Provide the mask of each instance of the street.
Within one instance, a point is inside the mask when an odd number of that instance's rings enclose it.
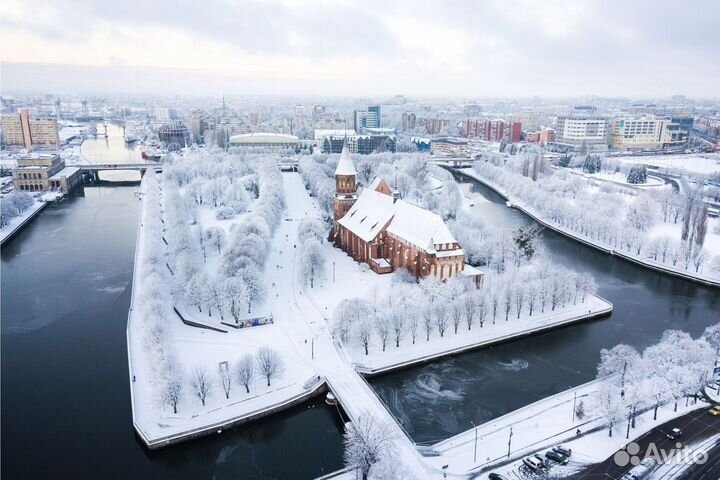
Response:
[[[673,449],[677,441],[687,444],[698,443],[720,434],[720,416],[713,416],[708,413],[709,407],[697,410],[654,428],[635,442],[640,445],[640,453],[638,454],[641,458],[647,450],[650,443],[654,443],[658,451],[664,450],[668,452]],[[595,479],[617,479],[632,468],[632,464],[625,466],[617,466],[612,455],[611,457],[602,462],[594,465],[572,478]],[[717,480],[720,476],[720,445],[710,450],[707,462],[701,466],[690,469],[681,476],[674,478],[695,479],[710,479]],[[677,440],[668,439],[665,433],[676,427],[683,431],[683,435]],[[617,432],[621,435],[625,432]]]

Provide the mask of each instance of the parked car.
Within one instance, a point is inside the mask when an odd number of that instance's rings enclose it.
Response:
[[[619,480],[641,480],[645,478],[654,470],[657,465],[657,461],[653,458],[645,458],[636,466],[622,476]]]
[[[548,465],[546,461],[542,456],[538,454],[531,455],[540,462],[544,469],[548,467]]]
[[[523,459],[523,464],[533,471],[536,472],[540,472],[545,470],[544,462],[539,461],[537,458],[530,456],[532,457],[527,457]]]
[[[566,457],[570,457],[572,453],[572,450],[568,448],[563,447],[562,445],[555,446],[552,450]]]
[[[559,453],[552,450],[550,450],[545,453],[546,458],[555,462],[563,465],[568,463],[568,457],[565,456]]]
[[[489,480],[508,480],[507,477],[504,476],[496,473],[490,473],[488,476]]]
[[[714,416],[719,416],[720,414],[720,405],[716,405],[708,410],[709,413]]]
[[[676,428],[671,429],[670,432],[667,433],[667,437],[672,440],[675,440],[682,436],[682,430],[676,427]]]

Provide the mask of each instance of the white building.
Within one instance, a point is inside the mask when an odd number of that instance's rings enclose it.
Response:
[[[297,148],[299,145],[299,140],[297,136],[279,133],[274,133],[263,132],[259,133],[253,133],[230,136],[229,143],[229,147],[244,148],[261,148],[275,151],[284,150],[290,148]]]
[[[622,150],[657,150],[669,146],[681,145],[687,141],[688,132],[669,119],[647,117],[643,118],[618,118],[613,121],[610,143],[613,149]]]
[[[587,116],[562,116],[557,118],[555,132],[555,142],[577,147],[585,145],[590,149],[606,148],[608,143],[608,119],[603,117]]]

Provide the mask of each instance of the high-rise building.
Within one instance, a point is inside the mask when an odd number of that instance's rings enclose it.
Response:
[[[312,113],[314,118],[318,118],[324,115],[326,110],[326,107],[322,105],[314,105],[313,108],[313,113]]]
[[[416,117],[415,113],[409,112],[404,112],[402,115],[402,131],[414,130],[416,125]]]
[[[18,114],[3,114],[0,119],[2,127],[2,137],[4,145],[13,146],[19,146],[27,148],[35,148],[33,147],[59,149],[60,143],[57,120],[56,118],[31,118],[27,109],[22,109]]]
[[[468,137],[477,137],[483,141],[499,142],[505,140],[509,142],[516,143],[520,141],[522,128],[522,124],[517,121],[507,122],[503,120],[478,120],[468,119],[462,123],[461,129],[463,134]]]
[[[365,110],[355,110],[353,118],[354,128],[356,132],[360,132],[367,128],[381,128],[381,108],[379,104],[374,106],[370,106]]]
[[[419,126],[425,126],[427,133],[433,135],[438,134],[445,128],[449,127],[449,120],[445,119],[433,118],[420,118],[418,121]]]
[[[556,121],[555,135],[557,143],[578,147],[585,145],[588,149],[599,148],[606,148],[608,141],[608,119],[603,117],[589,116],[559,116]]]

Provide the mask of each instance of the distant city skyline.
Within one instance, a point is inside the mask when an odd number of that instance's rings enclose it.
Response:
[[[397,93],[420,96],[520,97],[597,95],[648,98],[680,94],[695,98],[717,98],[720,75],[720,14],[713,0],[701,0],[685,6],[667,0],[628,2],[617,0],[578,2],[505,0],[432,2],[338,2],[322,1],[244,2],[232,6],[221,2],[195,2],[181,7],[167,0],[148,2],[129,0],[120,4],[83,0],[69,4],[55,0],[4,0],[0,18],[4,48],[0,49],[0,84],[3,93],[115,93],[138,94],[242,94],[390,96]]]

